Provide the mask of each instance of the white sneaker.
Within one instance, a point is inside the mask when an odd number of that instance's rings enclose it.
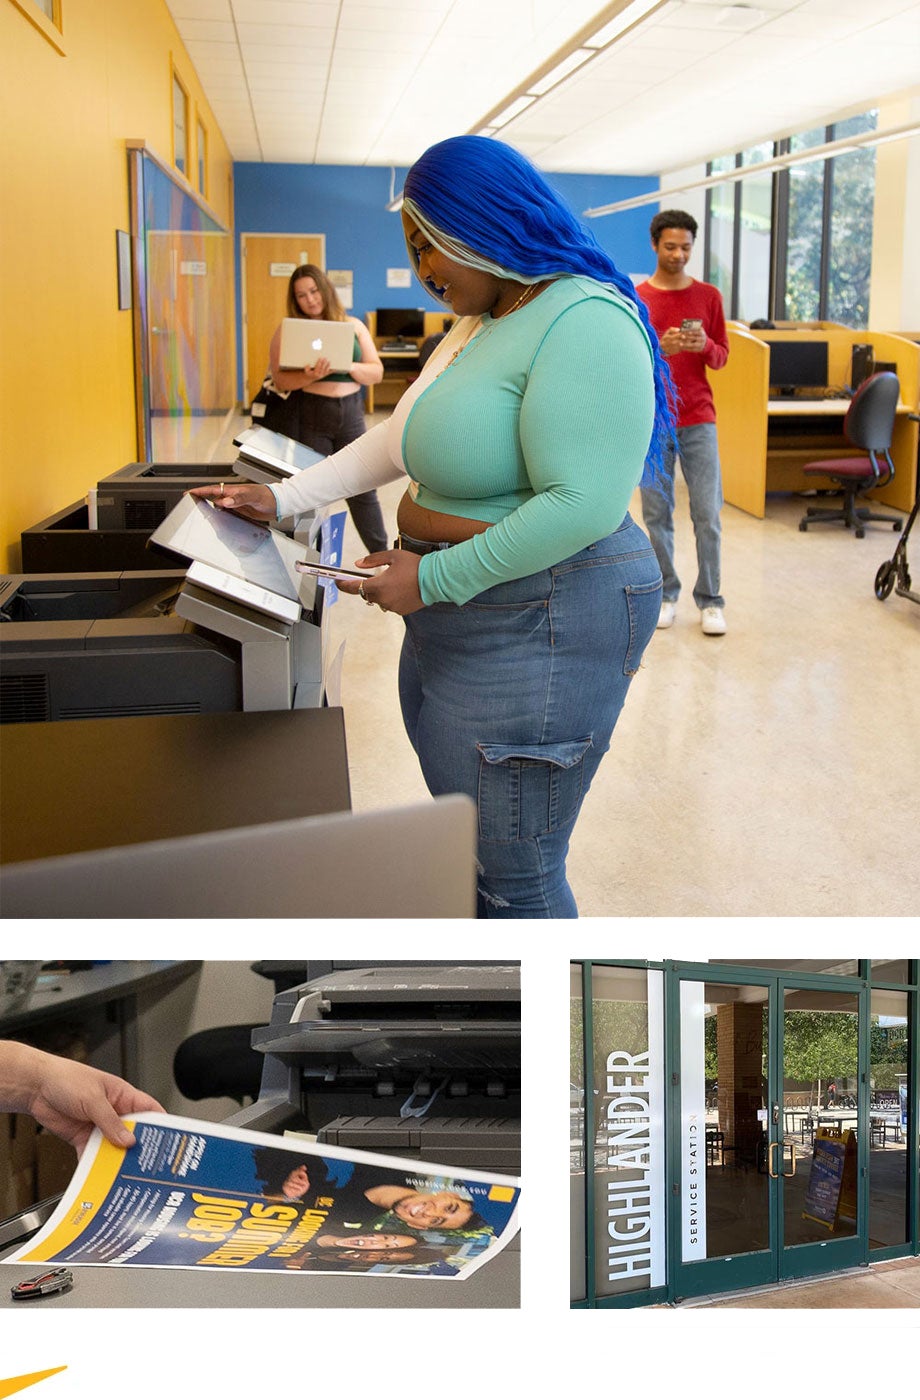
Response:
[[[677,604],[676,601],[664,600],[661,605],[659,617],[656,626],[659,629],[669,628],[674,622]]]
[[[727,629],[723,611],[720,607],[710,606],[701,610],[701,622],[702,630],[705,635],[724,635]]]

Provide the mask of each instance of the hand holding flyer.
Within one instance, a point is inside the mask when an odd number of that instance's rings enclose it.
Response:
[[[463,1280],[494,1256],[516,1235],[519,1183],[515,1178],[342,1149],[295,1138],[285,1138],[150,1112],[130,1121],[137,1140],[131,1149],[116,1148],[96,1131],[59,1206],[42,1231],[8,1261],[125,1267],[135,1266],[304,1273],[375,1274]]]

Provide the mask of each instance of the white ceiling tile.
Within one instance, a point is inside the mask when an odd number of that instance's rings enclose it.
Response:
[[[189,54],[204,85],[210,79],[228,80],[235,79],[238,85],[242,85],[243,73],[243,65],[240,56],[230,51],[225,56],[212,53],[201,56],[193,52]]]
[[[236,39],[236,34],[234,26],[231,20],[223,21],[189,18],[182,21],[181,32],[185,41],[192,42],[212,42],[235,43]]]
[[[334,28],[337,22],[340,7],[336,0],[326,0],[322,3],[305,3],[301,0],[232,0],[233,12],[238,26],[243,27],[250,25],[273,25],[286,31],[307,27]]]
[[[434,35],[441,27],[446,8],[439,10],[426,6],[420,9],[409,10],[391,3],[385,6],[370,6],[363,4],[355,6],[343,5],[338,25],[339,34],[355,31],[377,33],[407,33],[422,37]]]
[[[268,0],[166,0],[233,154],[241,159],[243,134],[227,114],[235,82],[250,125],[250,90],[260,112],[259,157],[323,161],[334,147],[336,163],[408,164],[429,142],[471,127],[504,101],[599,10],[600,0]],[[786,131],[800,128],[917,84],[920,0],[751,0],[765,18],[756,31],[741,34],[718,23],[726,0],[687,0],[669,4],[502,132],[511,142],[541,147],[547,168],[655,174],[772,137],[781,123]],[[289,99],[288,123],[297,121],[297,156],[285,144],[285,103]],[[333,117],[343,128],[332,143],[324,123]],[[246,66],[236,56],[237,33]]]

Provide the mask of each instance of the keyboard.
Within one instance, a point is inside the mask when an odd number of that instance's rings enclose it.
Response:
[[[789,402],[836,400],[852,397],[851,393],[843,386],[798,386],[792,394],[770,393],[770,401],[791,401]]]

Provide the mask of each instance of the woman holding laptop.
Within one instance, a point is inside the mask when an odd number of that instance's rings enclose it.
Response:
[[[287,428],[287,434],[325,457],[342,449],[366,431],[361,387],[378,383],[383,378],[383,366],[367,327],[359,319],[346,315],[334,287],[320,268],[306,263],[296,268],[289,279],[287,298],[287,317],[319,321],[348,322],[354,329],[353,363],[348,371],[333,372],[329,359],[322,355],[312,366],[283,369],[281,365],[282,326],[278,327],[270,343],[270,371],[275,388],[290,395],[287,404],[292,422]],[[354,524],[368,553],[386,550],[389,542],[376,490],[371,489],[346,498]]]
[[[218,506],[270,519],[407,475],[412,479],[397,511],[401,547],[356,561],[379,574],[338,586],[406,619],[399,685],[404,720],[431,794],[466,792],[478,806],[478,916],[510,919],[578,917],[565,869],[570,836],[660,612],[661,576],[649,541],[627,512],[634,488],[654,481],[672,432],[667,371],[633,286],[538,171],[514,149],[494,139],[463,135],[431,146],[406,175],[402,216],[409,259],[423,285],[459,317],[387,421],[350,446],[278,487],[244,484],[195,490]],[[634,798],[624,793],[624,820]]]

